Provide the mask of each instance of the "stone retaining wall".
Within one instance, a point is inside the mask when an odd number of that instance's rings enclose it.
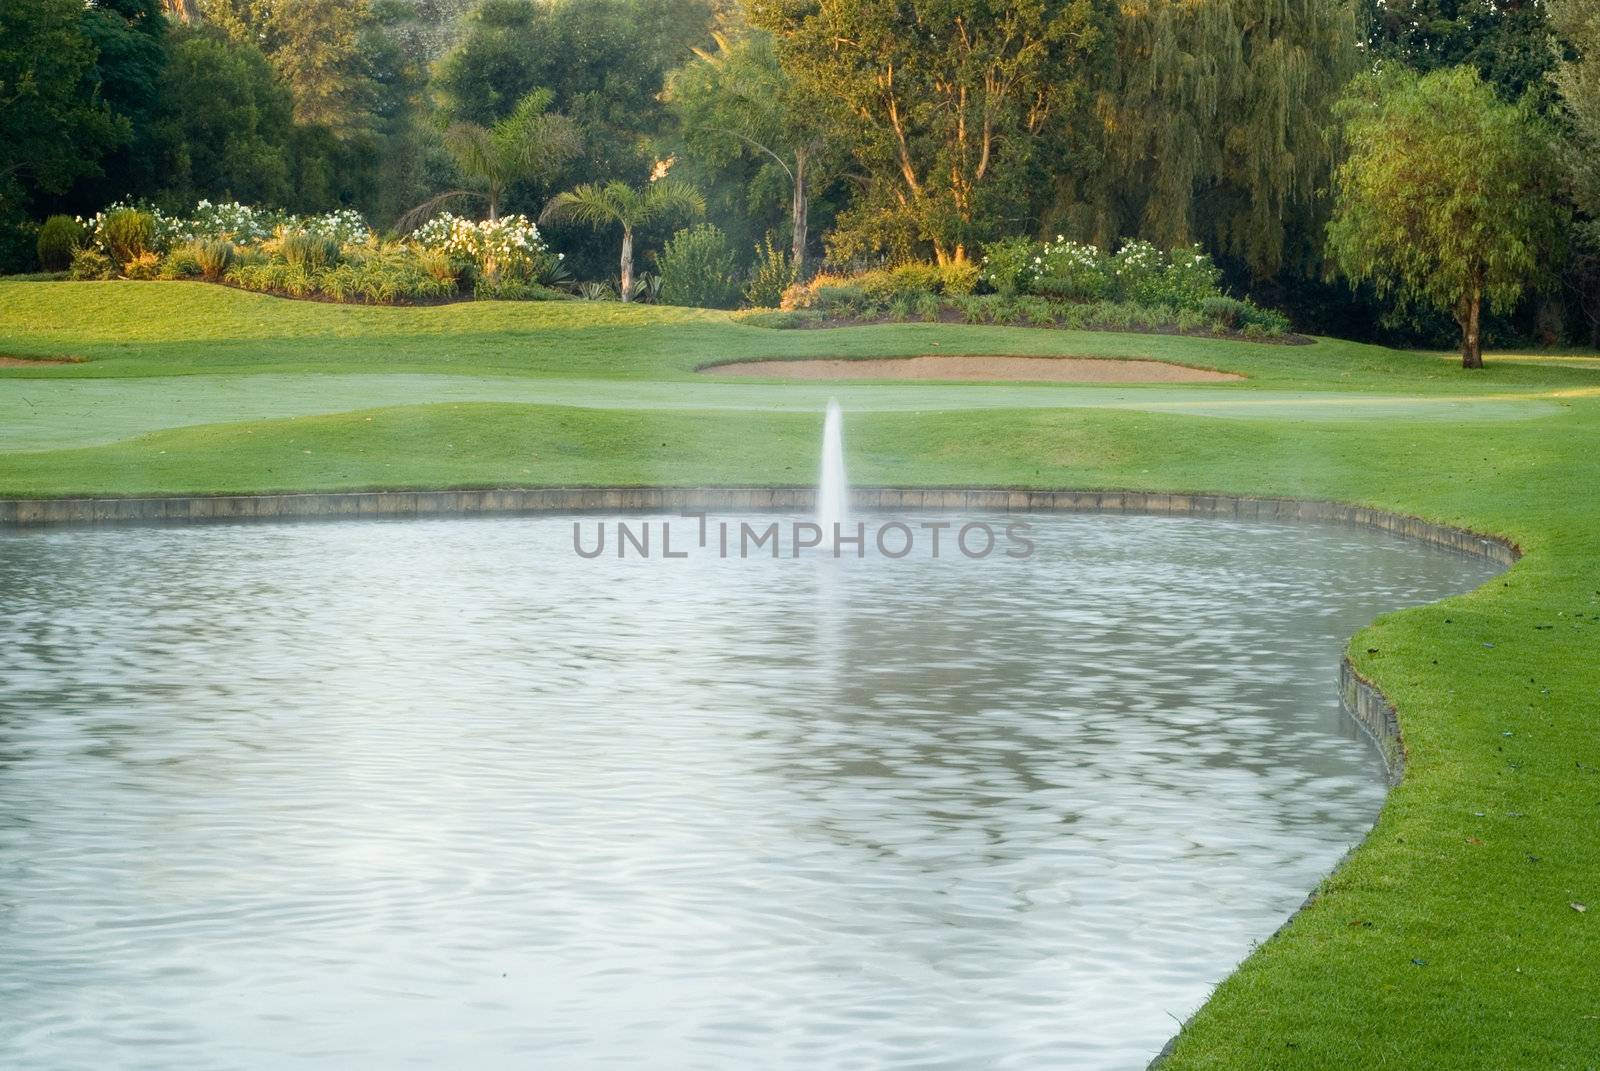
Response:
[[[814,489],[793,487],[702,488],[625,487],[566,487],[419,491],[392,491],[126,498],[0,499],[0,527],[250,520],[610,511],[716,511],[811,510]],[[861,487],[851,490],[852,506],[866,510],[1064,511],[1212,516],[1231,519],[1322,521],[1376,528],[1488,558],[1509,567],[1520,552],[1508,542],[1386,511],[1325,501],[1124,491],[1050,491],[1002,489]]]

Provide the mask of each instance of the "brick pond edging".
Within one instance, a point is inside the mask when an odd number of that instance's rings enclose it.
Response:
[[[376,491],[234,495],[25,499],[0,499],[0,527],[291,519],[404,517],[567,512],[671,510],[809,510],[814,504],[814,489],[807,487],[551,487],[416,491]],[[852,506],[861,509],[1096,512],[1211,516],[1231,519],[1321,521],[1380,529],[1510,565],[1521,555],[1511,542],[1382,510],[1318,500],[1130,491],[1063,491],[992,488],[914,488],[856,487],[851,492]]]

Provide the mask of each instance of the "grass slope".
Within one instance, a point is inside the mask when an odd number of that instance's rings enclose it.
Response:
[[[847,436],[852,476],[863,482],[1132,488],[1304,496],[1359,502],[1506,535],[1528,551],[1517,567],[1474,593],[1382,618],[1352,640],[1351,657],[1398,705],[1411,761],[1371,836],[1285,931],[1255,951],[1184,1030],[1170,1068],[1542,1068],[1590,1071],[1600,1066],[1600,997],[1593,980],[1600,943],[1600,403],[1600,370],[1533,362],[1470,376],[1435,358],[1330,342],[1296,349],[1176,338],[928,326],[780,333],[729,325],[719,313],[581,305],[466,305],[420,310],[366,309],[281,301],[200,286],[161,284],[0,284],[0,352],[82,352],[88,365],[0,371],[0,394],[17,387],[4,378],[184,375],[199,371],[462,371],[676,381],[703,358],[937,352],[1088,353],[1161,356],[1248,373],[1253,382],[1194,390],[1252,390],[1275,384],[1311,390],[1470,394],[1525,389],[1557,394],[1535,418],[1499,420],[1496,409],[1464,409],[1459,420],[1318,421],[1300,413],[1225,418],[1097,408],[852,413]],[[818,416],[776,410],[596,409],[494,402],[448,402],[174,428],[100,446],[0,454],[0,490],[22,494],[578,483],[809,483]]]

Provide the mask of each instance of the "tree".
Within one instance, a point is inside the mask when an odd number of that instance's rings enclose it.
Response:
[[[217,200],[237,199],[267,205],[284,205],[292,195],[290,164],[293,159],[292,100],[257,47],[233,42],[213,30],[178,30],[170,34],[167,63],[161,80],[162,116],[156,136],[170,201],[191,203],[201,197]]]
[[[1060,194],[1052,225],[1104,246],[1132,234],[1168,249],[1201,240],[1217,254],[1240,258],[1258,278],[1273,275],[1289,260],[1310,271],[1319,259],[1324,216],[1316,193],[1325,187],[1335,158],[1329,135],[1333,106],[1357,68],[1355,0],[1213,0],[1200,4],[1158,0],[1123,0],[1114,29],[1115,62],[1096,96],[1099,161],[1058,178]]]
[[[101,97],[114,115],[126,122],[127,138],[104,160],[105,179],[88,179],[75,184],[71,198],[75,207],[94,210],[119,197],[150,195],[157,187],[160,177],[155,166],[152,141],[159,116],[160,80],[167,57],[165,42],[167,24],[157,0],[103,0],[83,8],[82,29],[96,48],[95,76]]]
[[[128,138],[128,121],[114,114],[100,95],[96,65],[98,48],[82,27],[87,14],[82,0],[31,0],[27,3],[0,3],[0,207],[6,217],[16,214],[37,194],[61,194],[80,178],[99,174],[101,158]]]
[[[1515,103],[1531,93],[1541,113],[1548,115],[1554,100],[1547,77],[1560,55],[1552,46],[1551,25],[1547,16],[1548,0],[1362,0],[1366,34],[1365,51],[1376,60],[1399,63],[1423,74],[1464,64],[1473,66],[1506,103]]]
[[[201,0],[200,6],[207,21],[223,30],[236,43],[258,46],[294,97],[294,119],[301,124],[323,126],[346,138],[370,126],[371,83],[366,74],[361,48],[361,34],[372,18],[369,0]]]
[[[1463,368],[1482,368],[1480,324],[1484,301],[1509,308],[1540,273],[1559,241],[1562,222],[1552,178],[1550,133],[1528,103],[1507,104],[1468,66],[1423,75],[1391,68],[1357,82],[1341,108],[1349,156],[1335,173],[1336,208],[1328,229],[1328,249],[1333,262],[1351,281],[1371,281],[1381,293],[1450,310],[1461,330]]]
[[[163,0],[163,8],[169,17],[185,25],[191,25],[199,21],[200,15],[197,0]]]
[[[541,220],[569,220],[586,224],[598,230],[620,225],[623,233],[620,260],[620,296],[623,301],[631,301],[633,284],[633,246],[635,231],[642,226],[674,216],[701,216],[705,208],[703,197],[691,187],[664,177],[637,190],[618,180],[603,185],[586,184],[552,198],[542,214]]]
[[[1582,0],[1551,0],[1550,20],[1568,41],[1574,55],[1557,66],[1551,76],[1563,104],[1570,131],[1564,151],[1571,196],[1583,218],[1573,227],[1573,255],[1568,265],[1567,284],[1589,324],[1591,345],[1600,345],[1600,9]]]
[[[444,141],[464,176],[482,183],[484,190],[480,195],[464,190],[452,191],[430,201],[429,208],[444,198],[465,195],[481,196],[487,201],[489,221],[497,221],[503,197],[510,184],[525,179],[550,180],[564,163],[582,151],[581,137],[575,124],[565,116],[546,113],[553,95],[548,89],[530,92],[509,116],[487,127],[464,121],[456,122],[445,130]]]
[[[1066,118],[1087,99],[1086,80],[1102,31],[1102,6],[1094,0],[751,0],[751,21],[775,36],[784,70],[818,103],[829,101],[836,129],[851,136],[854,159],[864,172],[863,195],[841,220],[840,251],[892,248],[910,239],[927,243],[940,263],[966,261],[970,250],[1030,200],[1029,170],[1040,147],[1066,132]]]
[[[826,145],[825,129],[814,102],[806,100],[780,67],[770,34],[758,31],[733,39],[721,32],[714,35],[716,50],[695,49],[696,60],[670,75],[665,96],[678,116],[686,144],[696,156],[716,166],[743,156],[755,156],[764,166],[778,169],[790,190],[791,259],[797,273],[804,263],[807,242],[810,192],[815,181],[814,169]]]
[[[1560,63],[1552,73],[1552,81],[1558,90],[1571,123],[1573,151],[1569,157],[1575,202],[1587,216],[1600,220],[1600,8],[1584,0],[1550,0],[1551,21],[1570,43],[1575,53],[1573,58]]]
[[[448,118],[488,125],[509,114],[527,94],[541,87],[552,91],[554,108],[580,124],[586,146],[585,177],[624,175],[644,179],[654,155],[648,141],[661,131],[668,116],[661,95],[666,73],[688,59],[690,47],[708,42],[711,11],[708,0],[553,0],[545,4],[522,0],[486,0],[470,16],[459,44],[439,61],[433,87]]]

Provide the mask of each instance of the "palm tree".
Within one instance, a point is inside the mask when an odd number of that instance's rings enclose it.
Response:
[[[461,197],[479,197],[487,201],[489,222],[498,222],[501,203],[509,185],[524,179],[549,180],[562,165],[582,152],[582,140],[577,125],[567,116],[546,112],[554,96],[549,89],[536,89],[523,98],[512,113],[487,127],[467,121],[455,122],[444,131],[443,140],[464,177],[477,182],[483,189],[455,189],[435,196],[409,212],[398,222],[399,230],[408,229],[406,223],[424,221],[446,200]]]
[[[691,186],[671,179],[650,182],[641,190],[615,180],[604,185],[584,184],[571,191],[559,194],[548,203],[541,216],[541,221],[569,219],[599,229],[620,223],[623,232],[620,262],[620,296],[623,301],[631,300],[633,284],[633,236],[636,228],[675,214],[699,216],[704,214],[705,204],[702,195]]]

